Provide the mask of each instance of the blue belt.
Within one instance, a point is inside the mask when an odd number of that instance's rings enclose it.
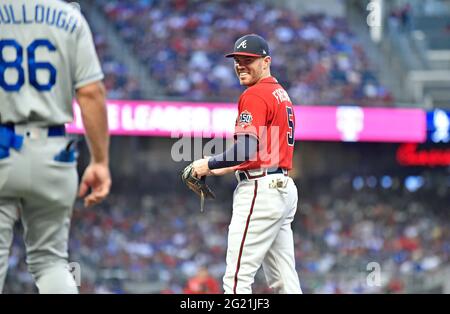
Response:
[[[240,171],[238,175],[239,175],[240,182],[241,181],[249,179],[254,179],[263,177],[267,175],[274,174],[284,174],[288,171],[282,168],[276,168],[276,169],[264,171],[261,175],[257,175],[252,178],[253,177],[248,177],[245,171]]]
[[[55,126],[50,126],[48,129],[48,136],[51,137],[61,136],[65,136],[66,134],[65,126],[63,125],[59,125]]]
[[[55,125],[47,127],[48,131],[48,136],[51,137],[64,136],[66,135],[65,126],[63,125]],[[15,128],[14,124],[0,124],[0,129],[3,128],[4,128],[8,129],[14,133],[15,133]]]
[[[9,152],[10,149],[14,149],[19,152],[23,144],[23,140],[24,136],[23,135],[19,135],[15,133],[15,128],[14,124],[0,124],[0,159],[3,158],[9,157],[10,153]],[[65,125],[56,125],[48,127],[48,137],[62,136],[66,135],[65,134]],[[30,134],[26,134],[27,137]]]

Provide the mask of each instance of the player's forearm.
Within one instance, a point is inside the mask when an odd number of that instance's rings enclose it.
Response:
[[[216,155],[210,158],[208,162],[208,168],[212,170],[215,169],[229,168],[233,168],[238,165],[244,162],[249,160],[256,154],[257,150],[258,142],[256,138],[252,136],[248,135],[239,135],[234,145],[223,153]]]
[[[88,141],[92,162],[105,164],[109,164],[109,137],[105,95],[105,90],[103,85],[100,81],[83,87],[77,90],[77,99],[81,110],[83,123]]]
[[[211,170],[211,174],[215,176],[222,176],[231,173],[235,171],[236,167],[227,167],[229,168],[225,168],[215,169]]]

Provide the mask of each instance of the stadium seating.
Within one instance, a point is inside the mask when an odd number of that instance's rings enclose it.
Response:
[[[321,15],[311,15],[300,17],[285,9],[272,7],[259,2],[223,1],[219,2],[171,1],[104,1],[96,1],[96,7],[104,13],[118,31],[124,41],[133,47],[133,51],[159,85],[160,97],[164,96],[186,100],[217,101],[235,102],[241,91],[233,71],[232,61],[224,59],[223,55],[231,50],[234,42],[241,35],[251,32],[258,33],[267,38],[272,49],[273,63],[273,73],[288,90],[295,102],[299,104],[345,104],[369,106],[391,105],[393,100],[391,93],[379,83],[364,52],[363,48],[349,28],[344,19]]]
[[[104,81],[107,92],[108,98],[113,99],[140,99],[141,95],[140,86],[137,80],[128,70],[125,66],[112,55],[110,47],[104,37],[99,32],[94,32],[94,40],[103,71],[105,75]]]

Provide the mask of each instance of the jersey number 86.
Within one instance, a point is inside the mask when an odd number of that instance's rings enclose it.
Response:
[[[24,55],[22,46],[13,39],[2,39],[0,42],[0,87],[9,92],[18,92],[25,83],[25,75],[22,63]],[[54,66],[47,62],[37,62],[35,59],[35,52],[37,48],[46,47],[50,51],[55,51],[56,47],[47,39],[35,39],[26,49],[27,53],[28,71],[29,82],[37,91],[49,91],[55,85],[56,81],[57,72]],[[8,69],[15,69],[17,72],[17,80],[15,83],[7,82],[6,83],[5,74]],[[37,70],[44,70],[49,72],[49,79],[47,83],[39,83],[37,80]],[[15,60],[5,60],[3,52],[6,47],[9,47],[16,50],[16,56]]]

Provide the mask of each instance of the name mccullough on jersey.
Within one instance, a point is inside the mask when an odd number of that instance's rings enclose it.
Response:
[[[79,18],[63,9],[48,6],[41,4],[37,4],[31,7],[27,7],[24,3],[20,7],[15,7],[11,5],[4,5],[0,6],[0,24],[43,24],[61,29],[68,32],[73,33],[79,24]]]

